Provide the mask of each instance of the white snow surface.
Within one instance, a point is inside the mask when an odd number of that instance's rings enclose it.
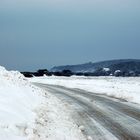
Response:
[[[87,77],[81,76],[63,77],[52,76],[50,77],[45,76],[39,78],[35,77],[30,80],[33,82],[48,84],[64,86],[70,88],[77,88],[91,92],[97,93],[100,94],[104,94],[110,96],[127,100],[127,101],[140,104],[140,77],[111,77],[113,76],[107,77]]]
[[[34,86],[18,72],[16,71],[7,71],[4,67],[0,67],[0,140],[84,140],[84,138],[78,127],[73,121],[64,103],[49,93],[47,93],[41,89],[38,88]]]
[[[103,68],[103,70],[107,72],[110,71],[110,68]]]

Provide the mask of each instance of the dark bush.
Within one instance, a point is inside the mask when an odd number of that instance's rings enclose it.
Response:
[[[81,72],[77,73],[74,73],[74,75],[79,76],[83,76],[85,74]]]
[[[22,74],[26,77],[30,78],[34,76],[33,75],[31,72],[21,72],[21,74]]]
[[[62,72],[53,72],[51,73],[55,76],[62,76]]]
[[[67,76],[68,77],[73,75],[73,73],[69,70],[63,70],[62,73],[63,76]]]
[[[40,74],[37,75],[43,75],[41,76],[45,75],[50,76],[52,75],[51,72],[50,72],[46,69],[40,69],[36,72]]]

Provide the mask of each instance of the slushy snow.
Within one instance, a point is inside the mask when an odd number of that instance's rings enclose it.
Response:
[[[56,139],[63,140],[84,140],[84,138],[78,127],[73,121],[70,115],[67,111],[67,107],[58,99],[52,95],[34,86],[18,72],[16,71],[8,71],[4,68],[0,66],[0,140],[58,140]]]

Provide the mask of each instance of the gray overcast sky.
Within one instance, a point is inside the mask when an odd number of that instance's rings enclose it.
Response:
[[[9,69],[26,70],[35,70],[39,68],[49,68],[55,65],[74,64],[104,60],[112,59],[125,58],[140,58],[140,0],[1,0],[0,3],[0,65],[2,65]]]

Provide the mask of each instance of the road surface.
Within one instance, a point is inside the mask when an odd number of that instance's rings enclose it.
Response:
[[[65,87],[52,85],[40,84],[35,84],[38,86],[42,88],[56,96],[61,100],[66,103],[76,124],[81,128],[83,133],[86,137],[90,136],[93,140],[140,140],[140,106],[136,104],[126,102],[125,100],[122,100],[95,93],[93,93],[86,91],[78,89],[70,89]]]

